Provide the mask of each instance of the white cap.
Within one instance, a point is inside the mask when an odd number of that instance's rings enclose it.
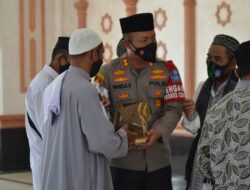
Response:
[[[86,28],[82,28],[74,31],[71,36],[69,42],[69,54],[72,55],[78,55],[89,51],[95,48],[102,43],[102,41],[100,37],[97,33],[90,29]]]

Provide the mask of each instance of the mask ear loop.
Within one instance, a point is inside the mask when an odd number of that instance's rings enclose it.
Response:
[[[135,51],[131,49],[127,48],[125,49],[128,49],[133,52],[135,55],[135,52],[137,49],[133,44],[131,40],[128,39],[129,46],[130,44],[134,49],[135,47]],[[126,52],[126,56],[128,60],[130,59],[128,55],[128,50]]]
[[[132,45],[133,48],[137,49],[134,45],[130,39],[129,41],[128,41],[130,45]]]
[[[129,47],[128,49],[125,45],[125,39],[123,37],[123,43],[124,47],[126,50],[125,55],[124,53],[125,57],[125,58],[129,59],[129,56],[128,53],[129,55],[128,51]],[[128,42],[130,45],[130,40],[128,38]]]
[[[129,58],[128,57],[128,48],[126,47],[125,46],[126,50],[125,57]]]
[[[241,78],[241,73],[239,68],[237,66],[234,71],[235,75],[239,78]]]

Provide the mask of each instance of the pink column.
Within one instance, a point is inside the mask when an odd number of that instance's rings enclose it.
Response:
[[[137,10],[137,7],[136,7],[139,0],[123,0],[124,4],[125,2],[127,15],[128,16],[136,14]]]
[[[186,97],[192,98],[194,94],[195,88],[195,80],[196,70],[195,55],[195,51],[196,45],[195,47],[196,40],[195,42],[196,33],[195,12],[196,0],[184,0],[184,8],[185,32],[184,37],[185,41],[184,52],[184,58],[185,58],[184,62],[184,67],[185,73],[184,77],[185,85],[185,91]]]
[[[86,19],[87,21],[87,15],[88,1],[84,0],[79,0],[81,1],[76,2],[74,5],[77,10],[78,22],[78,27],[81,28],[85,28],[87,24]]]

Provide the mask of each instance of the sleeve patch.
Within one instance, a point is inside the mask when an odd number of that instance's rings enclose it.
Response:
[[[179,74],[177,70],[175,69],[169,73],[170,77],[173,83],[174,82],[181,82],[181,79]]]
[[[181,79],[180,75],[177,69],[171,60],[169,63],[168,61],[165,65],[169,72],[169,76],[168,81],[166,87],[166,89],[164,99],[164,103],[176,102],[180,102],[184,100],[185,96],[184,90]]]
[[[103,74],[99,72],[95,77],[94,79],[95,83],[96,83],[100,85],[103,83],[104,79],[104,75]]]

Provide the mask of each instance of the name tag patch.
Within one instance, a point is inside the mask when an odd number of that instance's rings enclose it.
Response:
[[[163,86],[166,86],[167,83],[164,81],[150,81],[149,84],[149,86],[153,86],[151,85],[161,87]]]
[[[131,88],[132,87],[131,83],[127,83],[123,84],[115,84],[113,85],[113,89],[122,89]]]

